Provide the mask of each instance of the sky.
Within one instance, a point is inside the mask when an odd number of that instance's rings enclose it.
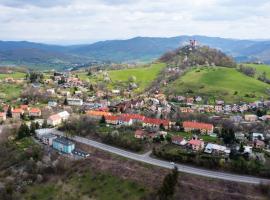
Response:
[[[0,40],[24,40],[36,42],[59,44],[74,44],[91,43],[96,41],[114,39],[126,39],[139,36],[160,37],[169,37],[183,35],[201,35],[243,39],[270,39],[270,0],[0,0]]]

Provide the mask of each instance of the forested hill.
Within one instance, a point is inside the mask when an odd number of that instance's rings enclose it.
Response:
[[[205,46],[199,46],[193,47],[189,45],[188,45],[181,48],[175,49],[177,50],[170,51],[161,56],[160,61],[166,63],[170,66],[185,68],[185,67],[189,66],[206,65],[230,67],[234,67],[237,65],[236,64],[233,59],[222,52],[218,50]]]

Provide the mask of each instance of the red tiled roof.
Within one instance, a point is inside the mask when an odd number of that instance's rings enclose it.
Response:
[[[12,113],[23,113],[23,109],[19,108],[17,108],[13,110]]]
[[[40,113],[42,111],[38,108],[31,108],[29,112],[32,113]]]
[[[136,130],[135,133],[135,135],[139,136],[143,136],[146,135],[144,131],[142,130]]]
[[[24,110],[28,109],[28,105],[20,105],[20,108]]]
[[[173,141],[177,141],[179,143],[183,141],[183,137],[179,136],[173,136],[171,140]]]
[[[53,120],[51,121],[61,120],[61,116],[57,114],[53,115],[52,115],[47,119]]]
[[[189,141],[188,144],[198,146],[202,144],[204,142],[201,140],[193,139]]]
[[[105,115],[105,119],[111,121],[117,121],[118,120],[118,116],[110,115],[106,116]]]
[[[113,115],[109,112],[97,111],[92,110],[90,111],[85,112],[88,114],[86,115],[99,116],[108,116]]]
[[[146,118],[142,121],[145,123],[153,124],[158,125],[163,124],[164,126],[168,126],[170,122],[169,120],[165,120],[154,118]]]
[[[212,124],[202,123],[196,122],[186,121],[184,122],[183,123],[183,127],[186,128],[202,129],[211,130],[213,129],[213,125]]]
[[[122,117],[124,117],[135,120],[139,120],[143,121],[145,118],[145,116],[138,114],[121,114]]]

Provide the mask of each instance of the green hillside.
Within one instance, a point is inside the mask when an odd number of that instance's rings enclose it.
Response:
[[[107,71],[108,76],[110,79],[110,81],[106,83],[107,88],[110,89],[118,89],[127,88],[130,82],[129,78],[133,78],[134,84],[135,82],[138,87],[135,91],[137,92],[141,92],[147,88],[157,77],[158,75],[161,71],[166,65],[163,63],[156,63],[154,64],[149,65],[151,66],[133,68],[129,69],[115,70],[111,70]],[[104,80],[104,71],[103,74],[98,74],[94,76],[87,76],[87,73],[79,73],[78,76],[82,79],[90,82],[96,84],[100,82],[105,83]]]
[[[17,79],[25,78],[25,73],[17,72],[9,74],[4,74],[0,73],[0,80],[3,79],[10,77],[10,78]]]
[[[250,77],[244,75],[233,68],[217,67],[204,67],[202,68],[194,68],[190,70],[184,75],[180,78],[175,81],[171,84],[165,89],[167,94],[191,95],[199,95],[213,99],[223,99],[227,102],[233,102],[244,101],[251,102],[258,99],[262,97],[267,97],[267,90],[270,86],[267,84]]]
[[[244,66],[252,67],[256,69],[257,76],[258,75],[259,75],[263,73],[264,72],[265,72],[268,79],[270,79],[270,65],[258,64],[244,64]]]

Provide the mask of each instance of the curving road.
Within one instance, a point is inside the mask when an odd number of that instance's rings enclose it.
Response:
[[[167,161],[159,160],[160,159],[151,158],[148,153],[142,155],[123,150],[115,147],[98,142],[85,138],[77,136],[74,136],[72,139],[77,142],[79,142],[99,149],[110,152],[127,158],[157,166],[166,168],[171,169],[175,166],[174,165]],[[231,181],[238,182],[254,184],[266,183],[270,183],[270,180],[256,177],[246,176],[227,173],[215,171],[193,167],[181,164],[175,164],[178,168],[179,171],[182,172],[213,178]],[[58,131],[54,134],[61,135],[63,134],[62,133]]]

